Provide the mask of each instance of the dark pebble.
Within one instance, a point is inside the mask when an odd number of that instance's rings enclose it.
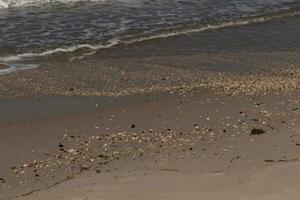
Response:
[[[6,182],[4,178],[0,178],[0,183],[5,183]]]
[[[264,161],[266,162],[277,162],[274,160],[268,159],[266,160]]]
[[[260,135],[265,133],[266,132],[262,129],[258,129],[254,128],[253,130],[252,128],[250,135]]]

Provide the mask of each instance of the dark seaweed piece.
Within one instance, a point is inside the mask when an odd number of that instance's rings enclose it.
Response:
[[[262,129],[258,129],[254,128],[253,130],[252,128],[250,135],[260,135],[266,133],[264,132],[267,132]]]

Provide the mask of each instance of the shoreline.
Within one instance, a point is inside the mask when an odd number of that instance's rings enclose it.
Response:
[[[286,91],[299,88],[299,76],[300,50],[296,42],[300,40],[299,16],[268,22],[267,23],[230,28],[218,31],[210,31],[190,34],[150,41],[145,41],[140,43],[102,50],[86,58],[76,59],[76,55],[65,53],[51,57],[41,62],[41,67],[29,70],[21,71],[0,77],[0,98],[47,96],[98,96],[115,97],[137,95],[153,95],[178,91],[179,90],[190,91],[206,89],[218,90],[230,94]]]
[[[27,200],[54,198],[63,199],[95,200],[102,199],[121,199],[115,194],[124,195],[124,199],[148,199],[154,194],[160,199],[197,199],[202,198],[211,199],[223,197],[229,199],[264,199],[269,200],[287,198],[298,200],[300,174],[298,169],[300,156],[300,55],[299,46],[293,42],[300,38],[299,17],[264,24],[191,34],[162,39],[158,41],[148,41],[138,44],[108,49],[86,58],[71,61],[68,53],[55,56],[45,62],[43,67],[25,71],[21,71],[0,77],[0,135],[0,150],[5,156],[0,156],[0,200],[14,199]],[[180,186],[181,190],[171,187],[173,184]],[[242,189],[241,193],[234,193],[235,189]],[[197,191],[198,185],[204,190]],[[259,195],[252,194],[259,190]],[[292,170],[293,174],[286,174]],[[69,189],[75,187],[76,191]]]
[[[7,55],[3,57],[0,57],[0,61],[10,66],[9,62],[12,62],[28,58],[41,57],[54,55],[58,53],[74,53],[82,51],[89,50],[77,58],[81,59],[87,56],[92,55],[98,51],[108,49],[114,47],[122,47],[122,45],[134,45],[138,43],[178,36],[189,34],[205,32],[227,29],[243,26],[254,25],[262,23],[266,23],[283,19],[288,18],[298,18],[300,14],[299,10],[300,6],[296,4],[286,9],[278,10],[274,10],[269,13],[265,13],[255,14],[234,19],[230,21],[227,20],[223,21],[217,21],[213,23],[209,23],[203,26],[202,22],[195,22],[180,28],[173,27],[164,31],[159,32],[154,35],[146,36],[139,38],[131,38],[131,37],[127,40],[122,41],[122,38],[114,38],[105,42],[108,44],[81,44],[73,46],[67,47],[59,47],[52,49],[39,53],[34,52],[24,53],[13,55]],[[4,75],[5,74],[20,70],[23,70],[22,67],[14,69],[14,63],[12,66],[2,71]],[[35,64],[27,66],[24,69],[28,68],[29,69],[37,67]],[[4,71],[8,69],[8,72]],[[1,7],[1,0],[0,5]]]

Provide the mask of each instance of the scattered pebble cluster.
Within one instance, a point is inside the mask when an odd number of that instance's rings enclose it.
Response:
[[[192,130],[183,132],[169,128],[159,131],[152,129],[140,131],[136,131],[136,124],[129,125],[133,131],[126,132],[110,133],[91,136],[75,134],[66,130],[64,137],[56,143],[56,151],[44,151],[44,159],[27,161],[18,166],[12,166],[10,170],[13,178],[0,177],[0,185],[7,189],[11,187],[11,179],[16,179],[19,184],[25,187],[32,182],[37,183],[42,180],[60,177],[71,178],[85,170],[93,170],[100,173],[112,170],[111,163],[121,161],[129,161],[150,160],[156,163],[163,163],[169,158],[182,159],[187,158],[196,159],[206,157],[208,153],[208,146],[212,144],[219,139],[223,139],[227,141],[234,141],[238,135],[246,135],[249,142],[255,143],[255,138],[266,134],[279,132],[282,127],[289,131],[293,130],[297,122],[295,117],[291,118],[287,115],[299,113],[300,100],[285,100],[275,106],[286,108],[285,112],[275,112],[276,108],[267,108],[263,102],[254,102],[254,115],[241,109],[238,119],[233,119],[231,115],[218,119],[213,119],[209,116],[200,116],[200,118],[209,121],[215,120],[214,126],[201,126],[195,123]],[[99,66],[99,64],[94,65],[90,63],[83,67],[79,65],[70,68],[63,66],[48,68],[38,68],[33,70],[16,73],[0,77],[0,92],[8,97],[17,96],[52,95],[85,96],[120,96],[138,94],[150,94],[173,93],[177,92],[181,95],[197,92],[203,89],[210,89],[214,92],[229,95],[291,92],[300,89],[300,75],[299,66],[293,66],[266,72],[262,71],[253,73],[217,72],[181,68],[176,66],[161,65],[157,66],[150,64],[141,70],[132,71],[124,67],[107,65]],[[214,152],[209,153],[217,160],[223,155],[232,151],[233,145],[226,146],[224,141],[224,145],[217,145]],[[265,162],[285,162],[298,160],[296,159],[279,158],[281,159],[266,159]],[[230,162],[241,159],[242,155],[232,155]],[[236,59],[236,57],[217,58],[222,62]],[[297,140],[293,138],[293,145],[300,146]],[[274,121],[275,118],[283,118],[286,120]],[[88,73],[86,77],[81,75]]]
[[[209,156],[218,159],[228,152],[234,151],[234,146],[228,145],[227,141],[232,141],[235,146],[234,139],[240,135],[245,135],[248,141],[251,143],[255,142],[255,137],[259,137],[264,134],[277,133],[279,128],[282,126],[291,133],[294,131],[294,127],[297,123],[296,118],[289,116],[295,116],[299,115],[300,99],[289,99],[279,102],[274,106],[286,109],[280,112],[277,108],[271,108],[263,102],[253,100],[253,111],[249,111],[241,110],[238,114],[238,118],[230,116],[225,116],[218,119],[200,115],[200,119],[208,121],[214,120],[213,126],[201,126],[198,124],[193,124],[193,128],[189,131],[181,132],[173,130],[171,128],[161,131],[151,129],[147,130],[137,131],[135,123],[128,126],[133,131],[113,133],[89,136],[66,130],[63,138],[55,144],[57,150],[44,152],[44,159],[28,161],[18,166],[11,166],[11,174],[18,180],[19,184],[25,187],[27,184],[32,182],[36,183],[42,180],[60,177],[71,178],[86,170],[92,170],[98,173],[109,171],[114,168],[109,165],[116,161],[138,161],[146,159],[158,165],[163,163],[170,158],[181,159],[187,158],[195,160]],[[288,159],[286,158],[278,159],[266,159],[265,162],[283,162],[296,161],[297,158]],[[10,188],[10,181],[0,177],[0,181],[6,188]],[[212,152],[208,152],[216,141],[222,140],[226,141],[218,144]],[[241,155],[237,154],[230,158],[230,162],[241,159]],[[276,122],[273,118],[286,118],[287,120]],[[291,140],[295,146],[300,146],[296,139]],[[179,112],[182,107],[178,106]]]
[[[134,59],[112,60],[98,60],[80,61],[66,64],[56,63],[31,70],[14,73],[0,77],[0,91],[5,94],[4,96],[25,96],[48,95],[85,96],[109,96],[114,97],[138,94],[153,94],[181,92],[197,91],[205,89],[210,89],[216,92],[231,95],[246,94],[269,93],[290,92],[300,88],[299,84],[300,76],[299,65],[288,62],[284,62],[276,57],[269,55],[265,55],[261,56],[257,55],[228,55],[199,55],[192,57],[185,56],[160,58],[146,58],[142,60]],[[240,72],[233,70],[209,70],[200,68],[203,66],[219,66],[223,63],[234,66],[237,65],[243,67],[251,66],[251,72]],[[281,53],[278,57],[285,57],[297,63],[299,56],[292,53]],[[249,56],[255,56],[256,59],[249,59]],[[213,63],[205,63],[209,61]]]

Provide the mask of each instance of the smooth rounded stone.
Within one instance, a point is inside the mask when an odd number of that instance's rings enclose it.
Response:
[[[70,149],[68,150],[67,151],[67,152],[72,153],[76,152],[76,150],[74,149]]]

